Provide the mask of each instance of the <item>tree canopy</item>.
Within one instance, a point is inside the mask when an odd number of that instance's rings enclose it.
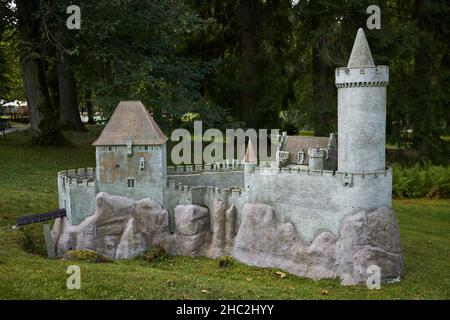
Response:
[[[258,128],[279,128],[294,133],[310,129],[317,135],[326,135],[337,130],[336,89],[334,83],[334,68],[346,66],[357,28],[364,27],[376,64],[390,66],[390,83],[388,89],[388,140],[391,144],[414,149],[420,157],[439,162],[448,162],[448,143],[444,138],[449,135],[450,65],[449,35],[450,25],[450,4],[444,0],[384,0],[372,1],[381,8],[381,29],[366,30],[368,1],[358,0],[237,0],[210,1],[190,0],[154,1],[120,0],[77,1],[81,10],[81,30],[67,30],[66,25],[68,0],[1,0],[0,38],[0,98],[4,100],[27,99],[31,114],[31,125],[43,138],[41,142],[58,143],[59,129],[84,130],[78,114],[80,110],[88,110],[92,122],[94,111],[102,112],[107,118],[120,100],[140,99],[148,107],[162,127],[168,129],[190,125],[188,120],[202,119],[207,125],[221,128],[235,126]]]

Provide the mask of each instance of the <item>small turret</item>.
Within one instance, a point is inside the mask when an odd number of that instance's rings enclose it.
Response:
[[[255,171],[257,164],[257,156],[255,151],[253,147],[252,141],[250,138],[249,140],[246,152],[244,158],[244,169],[245,173],[251,173]]]
[[[325,161],[328,157],[328,149],[316,147],[312,147],[314,148],[308,148],[309,166],[310,169],[315,170],[323,170],[324,168],[324,163]]]

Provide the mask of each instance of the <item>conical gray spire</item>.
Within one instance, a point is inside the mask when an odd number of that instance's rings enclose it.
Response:
[[[364,32],[362,28],[359,28],[353,47],[349,61],[347,67],[375,67],[375,64]]]

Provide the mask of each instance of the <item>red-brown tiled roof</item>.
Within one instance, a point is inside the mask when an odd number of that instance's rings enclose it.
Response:
[[[158,126],[141,101],[121,101],[116,108],[113,114],[97,140],[93,144],[94,146],[111,145],[126,145],[128,140],[131,139],[133,145],[160,145],[166,142],[168,138],[164,134]]]
[[[308,148],[313,147],[327,148],[329,139],[329,137],[300,136],[287,136],[287,141],[283,151],[289,151],[289,156],[291,163],[297,163],[298,159],[298,154],[302,149],[304,152],[305,159],[304,163],[306,166],[309,162],[308,153]]]

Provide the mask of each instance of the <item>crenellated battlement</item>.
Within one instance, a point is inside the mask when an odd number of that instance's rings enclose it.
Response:
[[[62,187],[69,185],[76,186],[83,186],[88,187],[95,186],[96,176],[95,169],[91,167],[86,168],[71,169],[58,172],[58,180],[62,185]]]
[[[378,66],[376,67],[351,67],[353,68],[345,67],[336,69],[335,77],[336,87],[339,88],[362,87],[387,87],[389,82],[389,68],[386,66]]]
[[[242,161],[234,159],[229,160],[225,160],[221,162],[216,162],[212,164],[188,165],[168,166],[168,175],[191,174],[206,172],[215,172],[238,171],[243,171],[244,166]]]
[[[384,178],[392,174],[392,169],[388,167],[384,170],[380,171],[366,172],[351,172],[353,173],[336,171],[326,170],[314,170],[307,167],[285,167],[281,168],[263,167],[257,167],[253,174],[264,176],[274,176],[274,179],[276,179],[276,175],[282,174],[287,174],[299,176],[326,177],[333,177],[339,180],[344,186],[351,187],[353,186],[355,180],[367,179],[374,178]]]
[[[244,190],[238,186],[229,188],[220,188],[212,186],[192,186],[184,185],[181,183],[177,183],[173,180],[169,180],[166,188],[170,191],[174,191],[185,194],[192,194],[193,192],[197,192],[207,193],[211,195],[220,196],[230,196],[237,197],[241,196]]]
[[[66,209],[67,217],[72,224],[78,224],[82,222],[84,218],[93,213],[95,208],[95,197],[98,191],[96,176],[94,168],[89,167],[87,168],[82,168],[66,170],[58,172],[57,179],[59,198],[59,206]]]
[[[390,167],[386,167],[386,169],[381,171],[365,172],[344,172],[329,170],[318,170],[310,169],[306,166],[302,167],[286,167],[278,168],[259,166],[255,168],[255,173],[272,175],[270,174],[284,173],[301,174],[319,176],[336,176],[351,175],[365,177],[376,176],[374,177],[381,176],[386,176],[386,174],[392,170]]]

